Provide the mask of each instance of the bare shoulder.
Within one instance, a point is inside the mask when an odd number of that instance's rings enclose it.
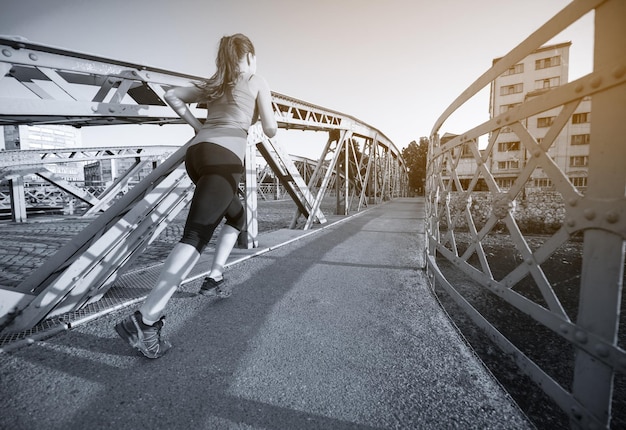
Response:
[[[254,93],[258,93],[258,91],[268,91],[269,87],[266,80],[261,76],[257,74],[254,74],[250,76],[249,81],[249,85],[251,89],[252,89]]]

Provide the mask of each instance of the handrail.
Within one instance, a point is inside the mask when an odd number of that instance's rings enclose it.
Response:
[[[482,75],[455,99],[452,103],[440,116],[436,121],[431,132],[431,136],[435,135],[440,129],[443,124],[455,111],[487,85],[509,68],[528,55],[528,53],[536,49],[583,16],[606,1],[607,0],[575,0],[563,9],[502,58],[497,61],[495,65],[488,70]]]

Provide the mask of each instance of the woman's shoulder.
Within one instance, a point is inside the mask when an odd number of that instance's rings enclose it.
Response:
[[[257,74],[248,73],[243,75],[243,80],[253,83],[262,84],[268,85],[265,79],[261,76]]]
[[[257,74],[248,74],[243,78],[247,81],[250,88],[255,94],[260,90],[264,90],[269,88],[267,83],[265,79],[261,76]]]

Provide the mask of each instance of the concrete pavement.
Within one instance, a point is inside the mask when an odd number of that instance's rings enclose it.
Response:
[[[229,299],[219,300],[197,295],[199,279],[184,284],[171,300],[163,333],[175,347],[161,359],[151,361],[137,354],[116,336],[112,325],[135,308],[130,307],[86,323],[33,345],[0,355],[0,428],[15,429],[205,429],[370,429],[374,428],[429,429],[520,429],[533,427],[461,338],[429,290],[424,271],[420,270],[423,248],[423,199],[398,199],[313,232],[282,230],[262,235],[257,250],[236,250],[225,276],[234,293]],[[149,282],[154,274],[146,272],[144,281]]]

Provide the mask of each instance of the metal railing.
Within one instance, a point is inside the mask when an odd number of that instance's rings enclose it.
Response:
[[[626,50],[623,45],[626,35],[626,3],[622,0],[575,0],[497,62],[454,101],[436,122],[431,133],[427,172],[427,269],[433,288],[438,285],[513,359],[521,370],[541,387],[567,415],[573,428],[609,428],[611,423],[614,381],[616,372],[623,374],[626,369],[626,353],[618,339],[624,268],[626,231]],[[445,121],[469,99],[580,18],[590,12],[595,14],[594,72],[572,82],[549,90],[447,141],[440,139],[439,132]],[[578,190],[547,152],[585,96],[592,98],[591,134],[586,188]],[[549,235],[533,236],[521,228],[515,214],[516,205],[524,198],[525,187],[535,169],[542,169],[562,198],[564,215],[559,228]],[[510,187],[500,189],[490,165],[499,134],[504,127],[515,134],[528,158]],[[523,324],[522,330],[533,330],[534,337],[553,336],[563,360],[571,353],[569,368],[557,375],[546,369],[548,350],[534,354],[515,342],[510,327]],[[556,107],[560,110],[544,138],[539,141],[528,129],[526,119]],[[488,215],[478,220],[473,202],[478,182],[486,184],[491,207]],[[457,169],[462,155],[468,148],[477,166],[469,179],[462,183]],[[569,264],[568,289],[563,289],[551,271],[565,262]],[[580,246],[580,255],[567,254],[562,248],[570,243]],[[476,295],[489,299],[490,309],[480,308]],[[482,151],[477,143],[480,136],[488,136],[488,145]],[[504,314],[504,323],[494,322],[493,312]],[[505,240],[507,247],[493,247],[496,240]],[[566,254],[569,261],[554,261]],[[503,265],[506,256],[511,264]]]

